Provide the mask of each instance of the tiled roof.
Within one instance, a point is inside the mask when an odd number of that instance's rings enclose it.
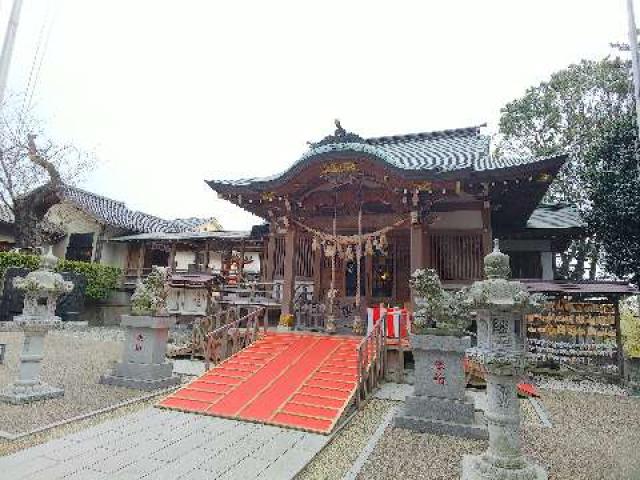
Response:
[[[133,232],[186,232],[195,230],[198,226],[216,219],[201,219],[191,218],[185,219],[167,220],[148,214],[129,209],[124,203],[71,186],[65,186],[61,192],[62,199],[70,203],[88,215],[94,218],[101,223]]]
[[[366,139],[347,132],[330,136],[313,145],[290,169],[312,157],[331,152],[354,151],[372,155],[399,169],[412,172],[429,171],[441,173],[464,170],[475,172],[482,172],[533,164],[545,159],[537,158],[496,158],[490,154],[490,137],[480,134],[480,126],[475,127],[393,136],[377,137]],[[209,183],[216,185],[247,186],[253,183],[277,180],[287,172],[263,178],[248,178],[237,180],[218,180]]]
[[[585,228],[586,224],[582,219],[578,211],[575,207],[566,205],[547,205],[543,204],[536,208],[527,222],[527,228],[532,229],[556,229]]]
[[[142,233],[152,232],[157,233],[163,232],[168,233],[197,231],[201,226],[211,224],[221,230],[222,228],[215,217],[205,218],[190,217],[172,220],[166,220],[152,215],[129,209],[124,202],[114,200],[76,187],[66,185],[60,190],[61,200],[68,202],[100,223],[133,232]],[[6,207],[0,205],[0,222],[14,223],[13,213]]]
[[[187,230],[179,230],[182,231],[198,231],[201,227],[206,226],[210,226],[217,230],[223,230],[221,225],[216,218],[212,217],[208,218],[188,217],[190,218],[183,218],[172,220],[172,223]]]

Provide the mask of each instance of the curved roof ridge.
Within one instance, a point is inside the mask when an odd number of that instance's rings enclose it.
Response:
[[[487,124],[482,124],[477,126],[441,130],[413,133],[366,138],[366,142],[370,144],[380,144],[404,142],[410,141],[425,140],[443,137],[474,136],[480,135],[480,129]]]

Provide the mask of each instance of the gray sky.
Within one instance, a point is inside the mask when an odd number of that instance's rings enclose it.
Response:
[[[88,177],[83,187],[126,202],[130,207],[168,218],[183,216],[217,216],[226,229],[246,228],[257,220],[240,209],[216,198],[203,179],[266,176],[284,170],[306,150],[306,140],[316,141],[333,131],[333,118],[340,118],[344,127],[364,136],[389,135],[470,126],[486,122],[494,129],[502,106],[557,70],[585,58],[599,58],[611,52],[609,41],[626,40],[625,0],[547,0],[349,1],[325,0],[313,2],[294,1],[126,0],[25,0],[9,84],[14,93],[25,90],[39,39],[49,37],[34,96],[35,108],[54,135],[96,153],[101,163]],[[0,19],[4,27],[12,0],[1,0]]]

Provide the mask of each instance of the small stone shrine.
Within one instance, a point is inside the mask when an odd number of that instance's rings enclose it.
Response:
[[[14,317],[14,322],[24,333],[23,349],[20,358],[19,374],[17,380],[0,392],[0,401],[16,404],[27,403],[35,401],[63,396],[64,392],[62,388],[53,387],[41,381],[39,375],[42,361],[44,357],[44,339],[49,329],[58,325],[62,321],[55,314],[57,300],[63,294],[70,292],[73,288],[73,282],[65,281],[59,273],[53,272],[58,260],[49,249],[48,253],[42,255],[40,269],[29,273],[24,277],[15,277],[14,286],[19,290],[24,291],[24,308],[21,315]]]
[[[485,257],[484,264],[487,280],[475,282],[468,292],[469,300],[476,310],[478,339],[477,346],[466,351],[469,359],[479,364],[486,371],[487,395],[487,406],[485,413],[489,430],[489,446],[487,451],[480,455],[466,455],[462,462],[462,480],[546,480],[548,476],[544,469],[532,463],[522,455],[520,441],[520,407],[517,395],[517,385],[526,368],[526,341],[525,314],[535,306],[536,301],[520,282],[506,280],[510,274],[509,257],[500,252],[496,239],[493,252]]]
[[[168,274],[165,268],[155,267],[144,282],[139,282],[132,298],[132,315],[121,315],[121,326],[126,329],[123,360],[115,365],[113,372],[100,378],[100,383],[145,390],[151,390],[169,387],[180,383],[180,377],[173,375],[173,363],[165,359],[169,329],[175,325],[176,319],[170,316],[167,310],[168,282]]]

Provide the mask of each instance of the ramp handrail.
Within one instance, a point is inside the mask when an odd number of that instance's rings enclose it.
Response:
[[[357,347],[357,380],[356,403],[357,408],[361,408],[361,403],[366,401],[371,393],[373,392],[385,375],[386,369],[386,343],[385,339],[386,325],[386,319],[382,318],[362,340]]]
[[[250,312],[246,315],[242,317],[227,323],[206,334],[202,342],[202,346],[204,357],[205,369],[209,370],[211,364],[215,365],[255,342],[261,336],[260,327],[260,321],[262,318],[263,328],[262,334],[266,336],[267,330],[267,316],[265,307],[260,307]]]

